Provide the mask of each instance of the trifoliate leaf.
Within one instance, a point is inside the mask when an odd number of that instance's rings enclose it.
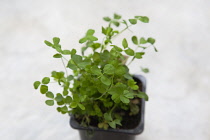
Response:
[[[34,89],[38,89],[38,88],[41,83],[40,81],[35,81],[33,85],[34,87]]]
[[[45,103],[49,106],[53,106],[54,104],[54,100],[46,100]]]

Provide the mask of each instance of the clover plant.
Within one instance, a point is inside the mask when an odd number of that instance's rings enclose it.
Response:
[[[56,102],[57,111],[63,114],[69,113],[74,115],[80,121],[81,125],[86,126],[90,125],[92,120],[96,120],[97,126],[102,129],[115,128],[122,125],[123,116],[116,111],[120,109],[129,111],[131,116],[139,113],[139,107],[134,103],[130,101],[135,98],[143,98],[148,101],[148,97],[146,93],[140,91],[137,85],[129,71],[127,64],[131,63],[134,59],[142,59],[143,55],[145,55],[145,51],[149,46],[153,46],[156,52],[157,50],[154,45],[155,39],[150,37],[148,38],[133,36],[130,38],[124,38],[121,45],[116,45],[114,42],[114,38],[121,34],[131,26],[137,24],[137,22],[147,23],[149,22],[149,18],[145,16],[136,16],[132,19],[124,20],[119,14],[114,14],[113,18],[107,17],[102,18],[108,23],[107,27],[102,27],[101,32],[104,36],[103,40],[99,40],[94,34],[95,30],[89,28],[86,33],[78,42],[84,45],[81,49],[81,54],[77,53],[76,49],[67,50],[63,50],[60,43],[60,39],[57,37],[53,37],[52,42],[44,40],[44,43],[57,52],[53,56],[54,58],[61,59],[65,69],[64,71],[52,71],[51,76],[45,77],[40,81],[34,82],[34,88],[40,90],[40,93],[46,95],[47,99],[45,103],[50,106],[53,106]],[[61,93],[55,93],[48,87],[56,83],[61,86]],[[85,54],[87,49],[91,49],[93,53]],[[148,72],[148,68],[142,68],[143,72]],[[118,26],[124,26],[123,30],[119,30]],[[68,74],[68,70],[72,70],[71,74]],[[128,43],[131,38],[132,45]],[[133,47],[137,47],[134,51]],[[131,60],[128,63],[127,60]],[[54,83],[50,82],[54,80]]]

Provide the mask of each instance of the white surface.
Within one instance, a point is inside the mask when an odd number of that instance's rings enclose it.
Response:
[[[101,28],[101,24],[106,25],[101,18],[105,16],[110,16],[115,12],[121,14],[125,19],[137,15],[145,15],[150,17],[150,23],[137,25],[131,29],[137,33],[135,35],[155,37],[157,41],[156,45],[160,52],[154,54],[153,50],[149,50],[144,60],[133,63],[131,67],[133,73],[139,73],[137,63],[150,68],[151,73],[146,75],[148,83],[148,92],[150,99],[146,107],[146,117],[145,130],[143,134],[137,137],[138,140],[210,140],[210,88],[209,83],[210,68],[209,61],[210,47],[209,43],[210,31],[210,0],[178,0],[174,1],[164,0],[160,1],[144,0],[108,0],[104,1],[98,0],[59,0],[0,0],[0,62],[1,66],[0,73],[0,136],[1,140],[44,140],[48,139],[53,140],[79,140],[77,131],[71,129],[68,123],[70,117],[61,115],[55,111],[55,108],[46,106],[44,102],[45,98],[33,89],[32,85],[33,81],[41,79],[44,76],[48,76],[52,69],[59,70],[63,70],[62,63],[51,58],[54,51],[44,45],[42,40],[49,40],[55,36],[60,37],[63,46],[70,49],[74,47],[80,49],[78,41],[84,34],[87,29],[91,28],[95,29],[99,32]],[[131,35],[130,31],[123,34],[126,35]]]

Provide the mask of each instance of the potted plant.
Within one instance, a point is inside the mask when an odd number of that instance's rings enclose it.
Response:
[[[71,118],[70,124],[74,128],[79,129],[82,140],[95,140],[114,139],[129,140],[134,139],[134,135],[142,132],[144,124],[144,101],[149,99],[146,93],[145,94],[146,85],[144,77],[138,75],[134,76],[129,73],[128,65],[136,59],[142,59],[146,49],[151,45],[157,51],[154,45],[155,39],[150,37],[146,39],[143,37],[139,38],[135,36],[131,37],[132,44],[129,44],[127,38],[122,39],[122,44],[118,45],[114,43],[114,38],[121,34],[131,26],[137,24],[137,22],[147,23],[149,22],[149,18],[145,16],[135,16],[134,18],[127,20],[123,20],[121,16],[117,14],[114,14],[113,18],[107,17],[102,18],[108,23],[107,27],[102,27],[102,33],[105,37],[100,42],[94,34],[95,30],[89,28],[84,37],[79,40],[79,43],[83,44],[81,51],[81,56],[75,49],[69,50],[63,50],[60,44],[60,40],[58,37],[54,37],[52,42],[44,40],[46,45],[54,49],[57,53],[52,56],[55,58],[60,58],[65,68],[65,72],[52,71],[51,76],[49,77],[45,77],[40,81],[34,81],[34,88],[37,89],[49,99],[44,102],[51,107],[57,102],[57,111],[63,114],[70,114]],[[56,82],[61,88],[61,93],[53,93],[49,86],[52,80]],[[124,28],[120,32],[118,27],[124,24]],[[92,50],[92,53],[87,53],[86,50]],[[141,69],[145,72],[148,72],[148,69]],[[136,49],[131,49],[134,45]],[[69,74],[69,70],[71,70],[72,74]]]

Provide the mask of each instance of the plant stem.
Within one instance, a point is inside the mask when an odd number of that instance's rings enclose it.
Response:
[[[66,76],[68,77],[68,73],[64,62],[63,59],[63,57],[61,57],[62,62],[66,72]]]

